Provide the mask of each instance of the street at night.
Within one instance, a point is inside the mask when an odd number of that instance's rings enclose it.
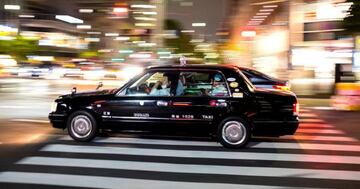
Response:
[[[143,189],[147,188],[176,189],[340,188],[360,189],[360,0],[67,0],[0,0],[0,189]]]
[[[225,187],[236,188],[288,188],[292,187],[309,188],[359,188],[360,137],[357,120],[358,112],[338,112],[334,110],[317,110],[327,106],[311,105],[316,99],[304,99],[301,104],[300,125],[295,135],[276,138],[260,137],[254,138],[246,149],[233,150],[224,148],[218,143],[207,137],[199,137],[179,135],[174,134],[165,136],[154,133],[124,132],[96,138],[92,143],[81,143],[72,141],[65,131],[52,129],[47,118],[51,102],[57,95],[65,93],[71,89],[71,85],[63,82],[39,80],[8,80],[1,85],[1,131],[0,135],[1,165],[0,176],[1,188],[120,188],[194,188],[198,187],[217,188]],[[88,82],[84,89],[96,87],[95,83]],[[112,82],[108,87],[116,87],[116,83]],[[344,116],[348,116],[346,122],[342,121]]]

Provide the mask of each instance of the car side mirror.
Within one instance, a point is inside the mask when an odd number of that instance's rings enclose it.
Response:
[[[76,94],[77,90],[76,86],[75,88],[74,86],[71,91],[72,96],[73,95]]]
[[[99,88],[103,87],[103,83],[101,82],[100,81],[96,89],[96,90],[101,89]]]

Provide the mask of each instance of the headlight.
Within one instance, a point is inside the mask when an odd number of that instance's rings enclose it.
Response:
[[[57,109],[58,102],[57,104],[57,102],[53,102],[51,106],[51,112],[55,112]]]

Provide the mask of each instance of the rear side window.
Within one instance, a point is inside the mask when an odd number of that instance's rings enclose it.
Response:
[[[242,70],[242,72],[251,82],[256,83],[260,82],[264,82],[268,81],[263,75],[259,74],[256,72],[255,72],[248,70]]]
[[[221,97],[225,97],[229,96],[229,92],[226,81],[225,81],[224,77],[221,73],[217,72],[211,72],[191,71],[187,71],[185,72],[180,72],[177,86],[176,91],[176,96],[208,96]]]

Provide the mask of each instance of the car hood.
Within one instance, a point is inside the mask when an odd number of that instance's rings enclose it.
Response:
[[[99,90],[89,91],[77,92],[73,94],[70,94],[62,95],[58,98],[60,99],[68,99],[79,98],[94,97],[107,96],[112,95],[116,93],[117,89],[107,89],[103,90]]]

